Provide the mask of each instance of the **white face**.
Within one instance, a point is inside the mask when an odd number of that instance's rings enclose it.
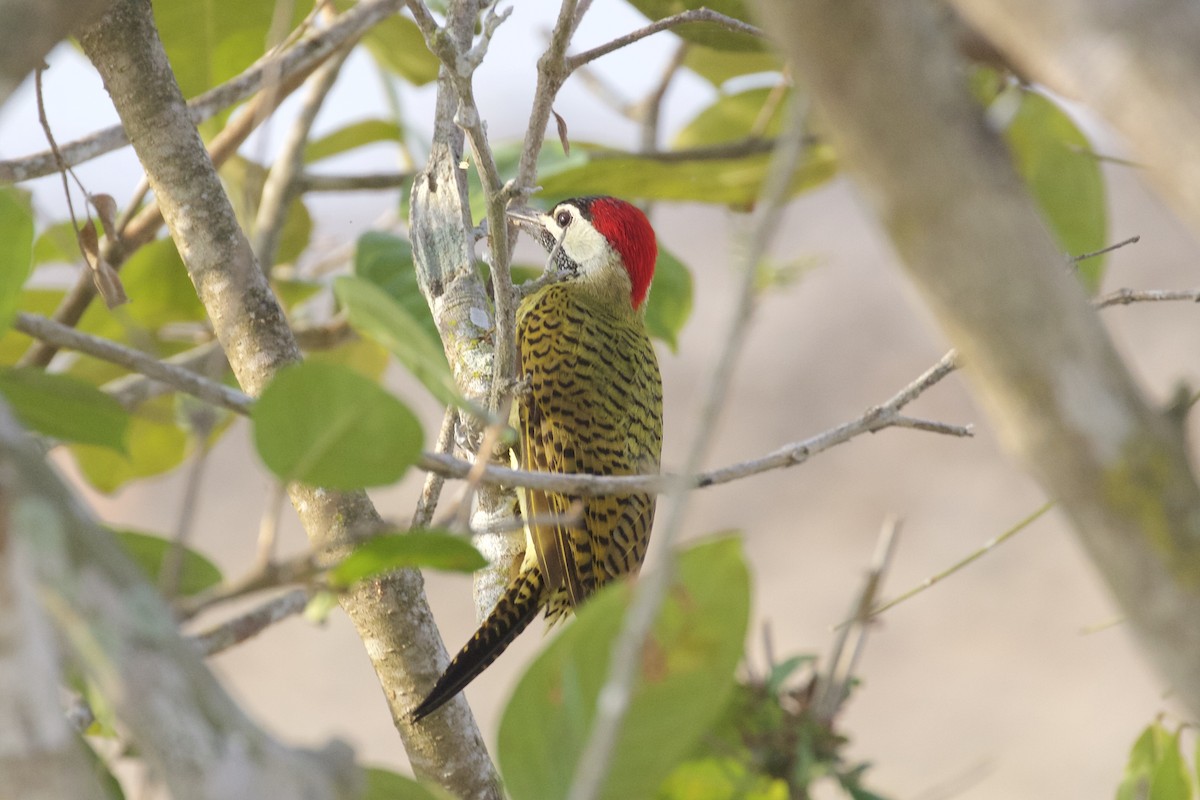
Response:
[[[556,242],[560,242],[561,251],[579,267],[579,278],[593,278],[615,263],[616,255],[605,237],[592,226],[575,206],[561,203],[549,213],[541,216],[541,221]]]

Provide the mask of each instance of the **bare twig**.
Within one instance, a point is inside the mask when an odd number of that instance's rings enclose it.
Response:
[[[445,477],[431,470],[426,476],[418,503],[414,512],[410,527],[416,529],[429,527],[443,488]],[[435,447],[435,454],[449,454],[453,444],[458,412],[454,406],[448,406],[445,412]]]
[[[661,150],[633,153],[616,150],[599,150],[589,153],[590,160],[598,161],[602,160],[634,157],[644,160],[665,163],[730,159],[771,152],[777,144],[776,140],[753,137],[748,137],[732,142],[674,150]]]
[[[165,554],[159,576],[159,586],[164,596],[169,599],[176,595],[182,578],[186,547],[190,539],[196,516],[200,488],[210,452],[209,438],[215,419],[211,408],[193,408],[191,415],[191,436],[195,449],[185,483],[185,489],[170,549]]]
[[[1116,243],[1107,246],[1095,251],[1082,254],[1071,257],[1070,262],[1076,263],[1121,249],[1126,246],[1138,243],[1140,240],[1140,235],[1134,235]]]
[[[304,610],[311,595],[307,589],[294,589],[273,599],[254,609],[189,638],[203,656],[208,657],[228,649],[249,639],[281,621]]]
[[[274,559],[279,526],[283,504],[286,498],[286,486],[278,480],[272,480],[261,519],[256,549],[256,563],[262,565],[271,563]]]
[[[412,182],[414,174],[410,172],[374,173],[354,175],[340,175],[305,172],[298,177],[298,191],[303,193],[316,192],[385,191],[404,187]]]
[[[258,564],[247,573],[231,581],[224,581],[201,592],[176,599],[174,605],[179,616],[183,619],[188,619],[215,605],[237,599],[253,593],[288,585],[307,583],[320,573],[324,568],[318,561],[316,554],[310,550],[299,555],[282,561],[270,561]]]
[[[659,20],[644,27],[597,47],[567,58],[566,65],[569,72],[598,58],[634,43],[653,34],[684,24],[700,22],[713,23],[732,31],[762,38],[764,33],[757,27],[720,13],[704,8],[700,8],[682,12]]]
[[[1141,302],[1185,301],[1200,302],[1200,289],[1172,290],[1136,290],[1128,288],[1122,288],[1095,298],[1092,304],[1097,308],[1105,308],[1116,305],[1126,305]]]
[[[644,644],[673,577],[674,541],[681,528],[688,497],[687,484],[677,480],[668,492],[665,524],[657,533],[654,541],[662,557],[658,567],[637,582],[621,629],[614,642],[608,677],[597,698],[596,716],[578,761],[568,797],[572,800],[592,800],[602,788],[619,730],[633,693]],[[713,434],[747,330],[755,295],[755,277],[760,259],[777,227],[791,177],[802,155],[805,108],[798,102],[793,109],[793,120],[787,134],[781,138],[740,256],[741,286],[728,332],[723,338],[724,346],[714,369],[685,462],[685,473],[695,473],[715,440]]]

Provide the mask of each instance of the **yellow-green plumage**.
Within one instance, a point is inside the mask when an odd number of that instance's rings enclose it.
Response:
[[[551,214],[522,218],[556,258],[565,278],[524,297],[517,310],[517,340],[522,387],[516,399],[514,423],[521,438],[514,454],[519,468],[538,472],[613,475],[654,473],[658,470],[662,441],[662,384],[656,357],[640,311],[653,271],[656,249],[652,230],[641,211],[615,198],[579,198],[558,204]],[[578,496],[522,488],[519,493],[527,534],[527,549],[521,568],[478,631],[456,656],[412,715],[418,721],[452,698],[495,659],[542,609],[551,622],[571,612],[594,591],[615,579],[638,570],[646,552],[655,510],[655,495],[647,493],[606,496]],[[570,516],[576,502],[583,511],[576,519]]]

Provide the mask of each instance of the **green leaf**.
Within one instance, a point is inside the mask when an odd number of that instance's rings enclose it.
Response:
[[[769,168],[769,153],[736,158],[665,161],[634,154],[595,151],[585,152],[586,146],[575,142],[570,159],[538,176],[546,197],[564,197],[594,194],[610,194],[630,199],[664,200],[704,202],[748,208],[757,200]],[[806,158],[793,176],[790,194],[795,195],[823,184],[836,174],[837,164],[831,147],[817,144],[809,147]]]
[[[228,194],[239,222],[245,230],[253,230],[264,186],[268,173],[264,166],[242,157],[236,156],[226,161],[220,170],[220,175],[228,190]],[[309,213],[301,198],[297,197],[288,205],[276,253],[271,266],[294,262],[306,249],[311,239],[313,224]]]
[[[427,787],[412,779],[383,768],[373,767],[365,767],[365,789],[359,800],[451,800],[450,796],[437,787],[431,786]]]
[[[752,74],[768,72],[779,72],[782,68],[782,59],[775,53],[769,50],[760,52],[719,50],[691,43],[685,55],[683,65],[718,87],[732,78]]]
[[[26,427],[58,440],[101,446],[124,452],[126,432],[130,423],[130,416],[115,399],[87,383],[65,375],[50,373],[34,368],[0,369],[0,390],[22,424]]]
[[[720,95],[715,102],[700,112],[675,136],[672,145],[675,149],[695,148],[741,140],[753,135],[766,139],[778,136],[783,129],[785,101],[772,99],[773,89],[761,88],[728,95]],[[764,113],[768,118],[759,122]],[[771,108],[767,108],[768,101],[773,104]]]
[[[111,772],[106,761],[97,754],[86,737],[80,734],[74,734],[77,741],[77,748],[84,754],[92,775],[101,790],[102,796],[110,800],[124,800],[125,795],[120,784]],[[89,729],[88,734],[94,735]]]
[[[338,596],[330,591],[318,591],[308,602],[303,613],[304,618],[313,623],[319,624],[325,622],[332,611],[338,607]]]
[[[205,0],[201,2],[179,2],[175,0],[153,0],[155,22],[167,53],[176,79],[186,98],[191,98],[238,75],[264,54],[270,44],[271,25],[278,3],[274,0]],[[291,4],[291,18],[287,29],[276,32],[281,35],[302,22],[312,5],[298,2]]]
[[[102,492],[111,493],[130,480],[162,474],[173,469],[183,462],[189,450],[189,435],[177,423],[175,417],[175,397],[162,396],[143,403],[130,417],[125,439],[127,452],[120,453],[108,448],[73,443],[69,448],[83,476],[93,487]]]
[[[426,330],[433,341],[440,342],[440,336],[428,305],[418,283],[411,245],[407,240],[387,233],[371,231],[362,235],[357,241],[354,262],[354,274],[374,284],[385,291],[398,303]]]
[[[32,262],[34,227],[31,206],[28,192],[10,186],[0,188],[0,330],[7,329],[16,311],[23,287],[30,273]]]
[[[364,39],[364,44],[380,66],[403,77],[411,83],[418,86],[431,82],[437,78],[440,62],[428,49],[421,33],[415,22],[403,16],[393,15],[386,18],[372,29]]]
[[[258,453],[270,470],[283,480],[297,480],[311,485],[347,490],[394,483],[420,456],[423,441],[420,423],[407,407],[370,380],[343,366],[311,362],[286,367],[278,372],[262,394],[253,411],[254,437]]]
[[[313,362],[337,364],[347,367],[367,378],[377,382],[382,378],[389,362],[388,351],[375,341],[355,337],[332,348],[307,352],[306,360]]]
[[[1117,800],[1190,800],[1192,793],[1190,779],[1179,748],[1179,734],[1169,732],[1157,720],[1144,730],[1131,749],[1126,771],[1116,794]]]
[[[697,738],[721,711],[733,686],[734,670],[741,657],[749,610],[749,580],[738,541],[730,537],[703,543],[681,553],[671,587],[640,660],[638,680],[614,750],[602,796],[608,798],[652,797],[660,782],[688,755]],[[629,582],[620,582],[603,590],[580,609],[577,619],[552,642],[523,676],[505,710],[498,737],[499,760],[507,789],[515,800],[565,796],[594,720],[597,694],[606,680],[614,638],[622,626],[630,590]]]
[[[1028,185],[1047,223],[1062,249],[1068,254],[1078,255],[1105,247],[1107,232],[1107,213],[1104,182],[1098,161],[1091,152],[1088,140],[1064,111],[1044,96],[1033,91],[1013,89],[1021,93],[1019,107],[1005,134],[1019,172]],[[1079,263],[1078,270],[1085,285],[1094,293],[1099,288],[1105,264],[1104,257],[1095,257]]]
[[[458,572],[473,572],[487,566],[487,560],[463,537],[445,532],[424,531],[376,536],[357,548],[340,563],[328,572],[328,578],[333,588],[346,588],[358,581],[402,568],[427,568]]]
[[[374,142],[385,141],[399,141],[402,137],[402,130],[396,122],[380,119],[366,119],[349,124],[307,144],[304,153],[304,162],[313,163],[329,157],[343,153]]]
[[[720,50],[749,51],[759,51],[767,49],[762,39],[751,35],[734,32],[713,23],[692,23],[671,28],[672,32],[689,42]],[[707,8],[733,18],[753,24],[745,0],[629,0],[631,4],[651,20],[657,20],[692,9]]]
[[[34,241],[33,250],[33,262],[35,266],[47,263],[77,263],[82,257],[74,229],[70,220],[64,220],[51,225],[41,232]]]
[[[64,291],[51,289],[25,289],[19,295],[18,310],[49,317],[56,308],[64,295]],[[14,364],[27,350],[33,343],[33,339],[11,328],[5,330],[0,327],[0,364],[7,365]]]
[[[785,781],[762,775],[751,774],[742,763],[730,758],[710,758],[685,762],[675,769],[660,787],[657,796],[660,800],[789,800],[788,786]]]
[[[439,340],[429,334],[428,330],[402,306],[375,284],[354,276],[343,276],[335,280],[334,291],[339,302],[347,309],[349,322],[354,329],[383,345],[441,402],[463,405],[465,401],[459,395]]]
[[[678,348],[678,336],[690,315],[693,303],[693,285],[690,271],[671,253],[660,246],[657,265],[646,303],[645,318],[647,329],[651,336],[662,340],[676,353]]]
[[[160,536],[132,530],[113,530],[114,535],[125,551],[154,584],[158,583],[163,563],[176,544],[170,540]],[[205,557],[189,547],[184,547],[181,574],[177,590],[180,595],[192,595],[218,584],[223,580],[219,569]]]

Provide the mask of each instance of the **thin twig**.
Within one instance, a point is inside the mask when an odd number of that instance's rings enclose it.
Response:
[[[1122,288],[1093,299],[1093,305],[1097,308],[1105,308],[1116,305],[1128,305],[1133,303],[1142,302],[1183,301],[1200,302],[1200,289],[1176,290],[1136,290],[1128,288]]]
[[[252,610],[224,622],[199,634],[188,638],[205,657],[214,655],[252,638],[276,623],[303,611],[309,601],[310,593],[308,589],[301,588],[292,590],[275,598]]]
[[[414,174],[410,172],[372,173],[353,175],[341,175],[305,172],[299,176],[297,184],[299,193],[316,192],[338,192],[381,191],[402,188],[412,183]]]
[[[631,158],[662,163],[670,163],[732,159],[753,155],[769,153],[776,147],[777,141],[773,139],[764,139],[756,137],[746,137],[735,141],[725,143],[673,150],[660,150],[632,153],[619,150],[597,150],[588,153],[589,160],[596,161]]]
[[[890,564],[900,529],[900,521],[890,516],[883,525],[868,574],[851,610],[851,624],[843,626],[837,635],[827,671],[818,677],[812,707],[814,717],[827,725],[831,723],[841,705],[849,694],[853,677],[863,650],[872,614],[871,610]],[[847,656],[846,645],[853,630],[857,636]]]
[[[681,529],[689,493],[685,482],[676,481],[667,495],[666,521],[653,540],[662,557],[658,567],[637,581],[621,630],[614,641],[608,676],[597,697],[595,719],[578,761],[568,796],[571,800],[592,800],[601,792],[621,724],[633,694],[645,642],[673,577],[674,541]],[[728,332],[723,338],[724,345],[706,392],[697,427],[685,460],[685,473],[696,472],[717,437],[713,436],[745,337],[755,298],[755,278],[759,262],[778,225],[792,175],[803,153],[804,104],[798,103],[793,107],[793,120],[787,135],[781,138],[739,259],[741,285]]]
[[[210,408],[194,408],[190,415],[191,435],[195,449],[185,483],[185,488],[170,549],[165,554],[159,576],[159,586],[165,598],[172,599],[177,593],[182,579],[186,550],[196,518],[201,485],[210,452],[209,437],[216,419]]]
[[[732,17],[704,8],[682,12],[662,19],[607,43],[567,58],[565,63],[570,72],[585,64],[656,33],[684,24],[700,22],[713,23],[732,31],[762,38],[764,34],[759,28]]]
[[[410,527],[415,530],[429,527],[437,506],[445,481],[444,476],[430,470],[426,475],[421,494],[414,512]],[[446,409],[435,447],[435,454],[449,454],[453,444],[458,414],[457,408],[451,404]]]
[[[1070,262],[1075,263],[1115,251],[1129,245],[1135,244],[1140,241],[1140,235],[1135,235],[1126,239],[1102,248],[1096,251],[1082,254],[1071,257]]]
[[[283,504],[286,499],[286,487],[283,482],[272,479],[260,523],[256,551],[256,564],[261,565],[269,564],[274,561],[276,545]]]
[[[215,605],[233,600],[260,591],[271,589],[290,584],[307,583],[323,570],[313,552],[305,552],[290,559],[259,564],[244,575],[231,581],[225,581],[193,595],[177,598],[174,605],[179,616],[184,619],[188,619]]]
[[[308,71],[321,62],[343,43],[360,36],[383,19],[395,12],[402,5],[401,0],[363,0],[341,15],[329,27],[306,37],[280,55],[260,61],[233,79],[189,101],[188,106],[193,123],[199,124],[211,118],[221,111],[246,99],[260,90],[270,75],[287,76]],[[75,166],[127,145],[128,141],[122,126],[115,125],[61,146],[61,153],[67,165]],[[44,151],[13,160],[0,161],[0,183],[16,183],[51,174],[59,168],[52,151]]]

